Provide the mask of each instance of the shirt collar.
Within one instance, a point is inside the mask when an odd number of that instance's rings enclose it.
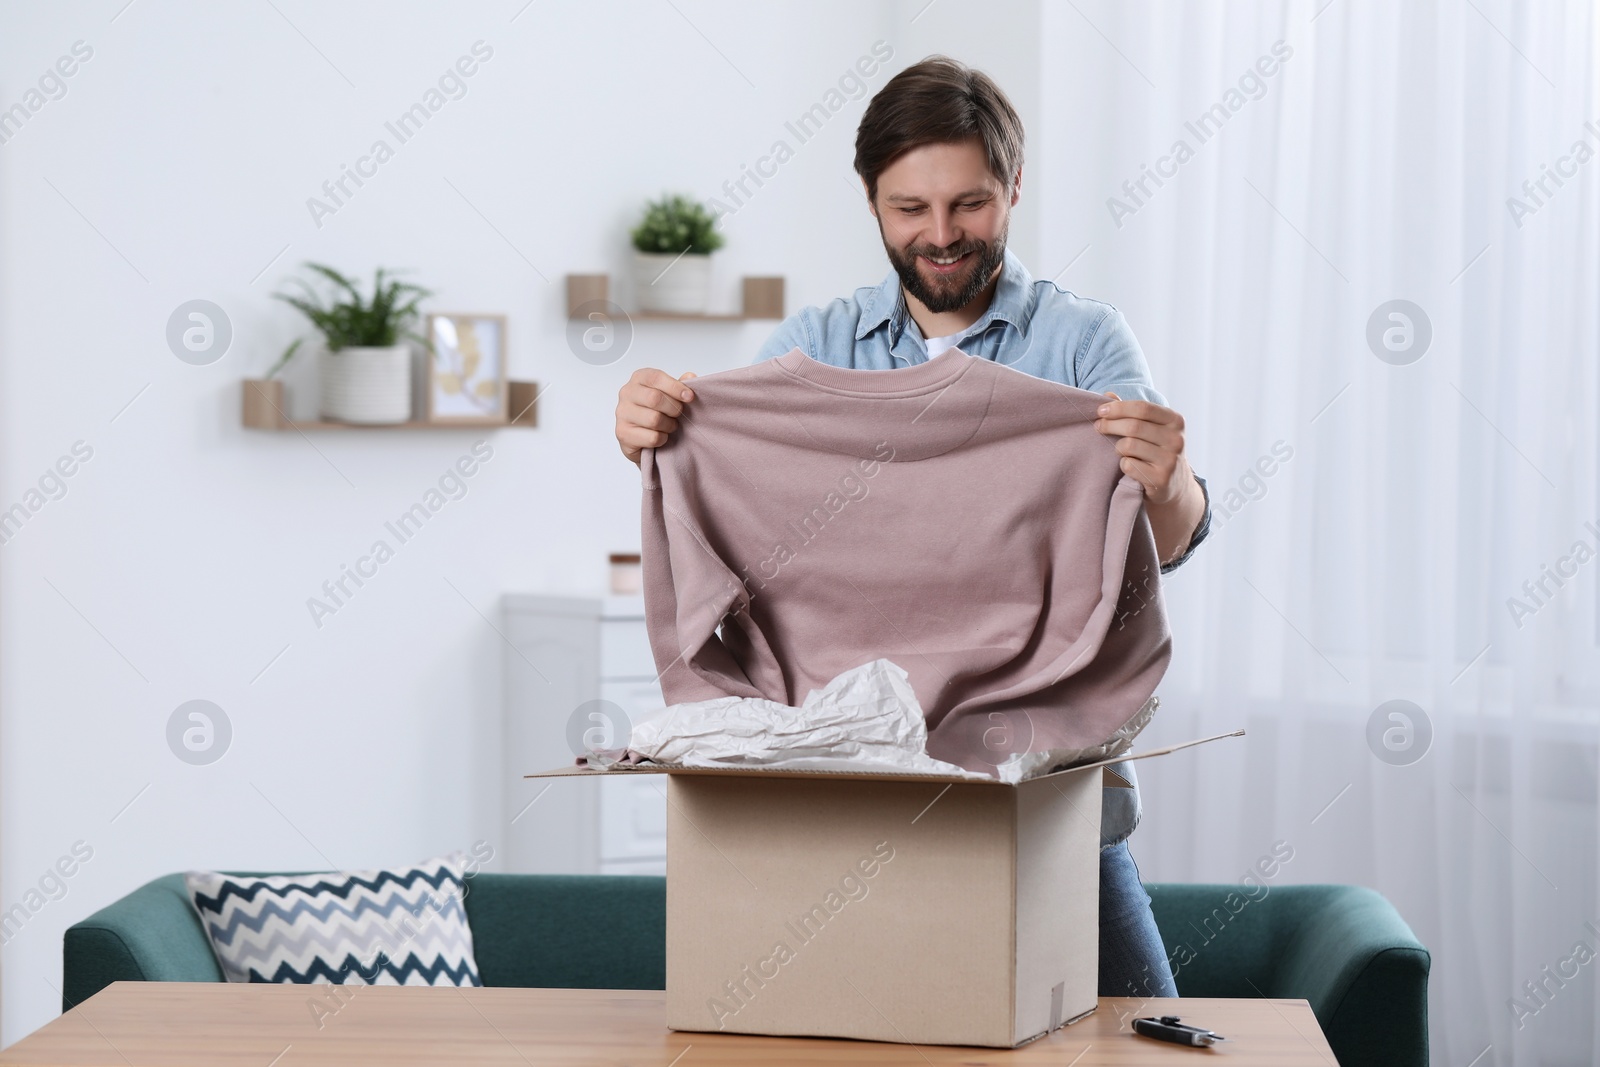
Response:
[[[966,332],[978,332],[997,319],[1010,323],[1020,331],[1025,331],[1037,302],[1033,279],[1014,252],[1008,248],[1005,253],[999,280],[989,308]],[[858,341],[887,323],[890,329],[890,344],[897,342],[909,319],[898,274],[893,269],[871,293],[858,321],[855,337]]]

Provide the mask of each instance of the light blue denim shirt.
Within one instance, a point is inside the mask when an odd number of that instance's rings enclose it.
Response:
[[[966,354],[1007,365],[1036,377],[1099,393],[1113,391],[1124,399],[1139,399],[1168,406],[1152,382],[1149,366],[1124,316],[1112,305],[1078,296],[1047,281],[1035,281],[1013,252],[1008,250],[990,307],[955,343]],[[924,339],[906,307],[898,275],[892,270],[879,286],[857,289],[853,296],[834,300],[822,308],[806,307],[784,321],[759,351],[757,361],[776,357],[798,348],[814,360],[850,369],[883,370],[925,362],[928,358]],[[1112,767],[1132,788],[1108,787],[1104,790],[1101,836],[1102,848],[1125,840],[1137,826],[1141,811],[1133,764],[1120,762]],[[1185,562],[1210,532],[1211,509],[1205,480],[1196,475],[1206,502],[1204,514],[1184,553],[1160,568],[1164,574]]]

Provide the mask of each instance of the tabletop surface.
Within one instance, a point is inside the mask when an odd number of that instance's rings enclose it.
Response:
[[[1007,1050],[669,1031],[665,1026],[664,992],[608,990],[118,982],[0,1053],[0,1065],[298,1067],[347,1064],[642,1065],[696,1067],[701,1064],[964,1065],[1081,1067],[1212,1062],[1220,1058],[1239,1065],[1338,1067],[1309,1006],[1304,1000],[1103,998],[1092,1015],[1019,1049]],[[1232,1039],[1209,1049],[1184,1048],[1132,1034],[1128,1023],[1133,1017],[1174,1014]]]

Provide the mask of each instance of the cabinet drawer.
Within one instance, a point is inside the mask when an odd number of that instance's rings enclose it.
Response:
[[[601,828],[600,861],[664,859],[666,847],[666,776],[655,773],[601,780]]]
[[[598,690],[601,699],[618,705],[628,717],[630,723],[663,707],[663,698],[660,687],[647,676],[641,680],[623,681],[602,680]]]
[[[603,860],[600,865],[600,874],[629,875],[647,875],[664,876],[666,872],[665,856],[658,858],[631,860]]]
[[[600,622],[600,677],[602,682],[617,679],[654,679],[657,673],[650,647],[646,622],[642,619],[607,619]]]
[[[600,779],[600,858],[602,862],[664,860],[666,836],[665,776],[656,774]],[[617,705],[632,722],[663,707],[661,691],[653,681],[646,680],[633,682],[603,682],[600,687],[601,698]]]

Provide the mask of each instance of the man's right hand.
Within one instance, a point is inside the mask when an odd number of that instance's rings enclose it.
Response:
[[[678,425],[677,419],[693,396],[693,391],[681,384],[697,376],[689,371],[676,380],[662,370],[643,368],[636,371],[619,391],[619,401],[616,413],[616,437],[623,453],[631,462],[638,464],[642,449],[662,446]]]

